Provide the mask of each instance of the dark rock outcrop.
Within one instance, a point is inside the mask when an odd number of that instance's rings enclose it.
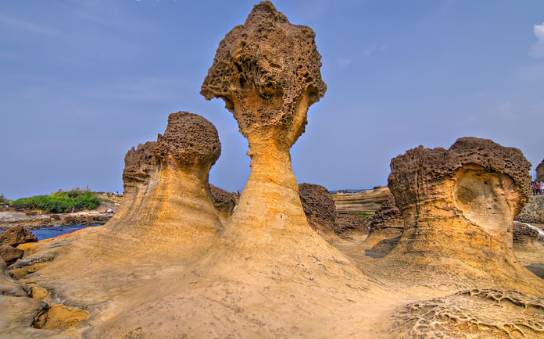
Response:
[[[544,241],[544,233],[537,228],[528,224],[520,222],[514,222],[513,233],[513,239],[514,243],[523,243],[529,240],[537,240]]]
[[[348,234],[352,232],[361,232],[363,235],[368,233],[368,218],[367,216],[355,214],[337,213],[336,218],[335,232],[339,235],[343,235]]]
[[[523,208],[516,218],[516,220],[523,222],[529,223],[544,224],[544,195],[531,196],[528,202]]]
[[[315,184],[303,183],[299,185],[299,192],[303,208],[310,225],[315,229],[324,232],[336,231],[336,211],[334,202],[331,197],[329,192],[325,187]]]
[[[536,168],[536,180],[543,181],[544,181],[544,159]]]
[[[238,202],[239,194],[226,191],[216,186],[209,184],[210,192],[213,203],[215,207],[222,215],[226,216],[230,216]]]
[[[4,233],[0,234],[0,245],[5,245],[15,247],[22,244],[29,242],[34,242],[38,240],[31,231],[27,228],[23,226],[15,226],[7,229]]]
[[[388,197],[384,202],[380,208],[373,214],[369,221],[369,232],[374,232],[380,230],[389,228],[402,230],[404,227],[404,221],[400,212],[396,205],[394,196],[390,193]]]

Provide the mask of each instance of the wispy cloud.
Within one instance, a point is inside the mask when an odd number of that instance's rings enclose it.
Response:
[[[537,40],[537,42],[533,44],[532,49],[531,47],[530,55],[535,58],[544,58],[544,21],[542,24],[538,25],[534,25],[534,34]]]
[[[33,22],[0,13],[0,26],[6,27],[10,29],[37,34],[53,36],[59,36],[63,35],[63,33],[53,28]]]
[[[368,57],[370,57],[376,54],[383,52],[387,49],[388,46],[385,44],[377,44],[379,45],[374,45],[370,46],[363,50],[363,56]]]

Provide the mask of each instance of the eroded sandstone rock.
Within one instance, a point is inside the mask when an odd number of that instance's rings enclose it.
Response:
[[[520,279],[526,272],[517,263],[512,251],[512,222],[530,196],[529,163],[518,149],[501,146],[489,140],[473,138],[460,138],[448,150],[441,148],[429,149],[419,146],[392,160],[389,186],[404,219],[405,228],[399,243],[392,253],[411,265],[424,263],[435,273],[449,271],[450,276],[459,273],[468,276],[476,272],[501,276],[505,279]]]
[[[0,245],[0,258],[4,260],[8,266],[14,262],[22,257],[24,253],[25,252],[21,250],[11,246],[5,245]]]
[[[207,233],[212,234],[220,229],[219,219],[211,201],[208,189],[208,174],[211,167],[219,157],[221,148],[217,131],[209,121],[195,114],[187,112],[179,112],[170,114],[164,135],[159,134],[156,142],[148,142],[128,151],[125,160],[125,169],[123,175],[125,186],[125,200],[107,227],[124,235],[147,236],[178,239],[184,237],[189,241],[193,235]],[[182,227],[176,220],[185,220]]]
[[[215,207],[224,221],[228,220],[232,214],[236,205],[238,204],[239,194],[226,191],[216,186],[210,184],[210,190],[212,201]]]
[[[251,174],[240,198],[240,202],[232,218],[230,228],[253,237],[252,242],[262,238],[253,234],[256,232],[270,233],[272,229],[297,228],[308,226],[300,201],[297,183],[292,171],[289,150],[304,130],[309,106],[317,101],[325,93],[326,87],[320,75],[321,60],[314,41],[315,34],[309,27],[291,24],[283,14],[277,11],[271,2],[263,1],[254,7],[243,25],[236,27],[228,33],[219,46],[213,63],[202,85],[201,93],[206,99],[221,98],[237,120],[241,133],[248,139],[251,162]]]
[[[404,227],[404,222],[401,215],[400,210],[396,207],[395,199],[393,195],[389,193],[388,197],[382,204],[380,208],[374,213],[370,219],[369,224],[369,231],[373,232],[385,229],[394,229],[399,230],[399,233],[401,233]]]
[[[5,245],[15,247],[21,244],[38,241],[37,239],[31,231],[27,228],[23,226],[16,226],[8,229],[0,235],[0,245]]]
[[[149,142],[129,151],[126,156],[124,173],[125,193],[118,211],[107,224],[100,228],[86,229],[67,237],[68,244],[55,248],[63,239],[53,240],[42,253],[50,251],[54,258],[51,262],[35,264],[21,268],[15,267],[11,273],[21,278],[30,274],[46,286],[62,291],[64,296],[81,304],[94,303],[107,300],[120,289],[131,289],[138,296],[137,283],[154,274],[162,266],[175,264],[180,270],[207,251],[222,228],[218,213],[212,202],[208,186],[208,175],[210,168],[220,155],[220,144],[217,131],[209,121],[193,113],[178,112],[170,114],[167,127],[163,135],[159,135],[157,142]],[[83,268],[75,273],[74,267]]]
[[[309,223],[313,228],[322,232],[330,232],[336,230],[336,210],[334,202],[330,196],[330,194],[326,188],[322,186],[314,184],[303,183],[299,185],[300,196],[304,212],[308,219]]]
[[[544,333],[544,298],[529,296],[519,292],[490,289],[475,289],[461,291],[450,296],[411,303],[403,307],[394,314],[396,322],[395,335],[404,338],[436,338],[463,337],[496,338],[541,337]]]

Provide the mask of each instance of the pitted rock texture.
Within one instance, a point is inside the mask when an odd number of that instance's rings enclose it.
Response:
[[[271,2],[264,1],[255,6],[243,25],[237,26],[229,32],[220,44],[213,63],[202,86],[201,94],[208,99],[216,97],[223,98],[229,111],[235,111],[240,128],[245,135],[256,126],[273,126],[289,130],[293,121],[297,119],[298,106],[303,96],[307,96],[308,106],[319,100],[324,94],[327,88],[320,75],[321,59],[314,41],[315,35],[311,28],[290,23],[285,15],[277,11]]]
[[[404,221],[400,212],[396,205],[394,196],[389,193],[387,199],[383,203],[381,207],[374,213],[370,219],[369,224],[369,232],[373,232],[384,229],[389,228],[400,229],[401,231],[404,227]]]
[[[299,192],[303,208],[310,225],[315,229],[324,232],[336,231],[336,210],[334,202],[330,195],[329,191],[324,187],[316,184],[303,183],[299,185]]]
[[[341,213],[337,213],[336,218],[335,233],[339,235],[347,235],[353,232],[358,232],[362,234],[368,234],[368,217],[364,215],[353,214]]]
[[[123,175],[123,178],[125,189],[132,184],[146,184],[152,173],[158,166],[158,161],[155,155],[156,142],[146,142],[146,143],[139,145],[135,148],[130,149],[125,156],[124,160],[125,164]]]
[[[210,184],[210,192],[213,203],[216,209],[225,215],[230,216],[232,213],[237,203],[239,198],[239,194],[226,191],[216,186]]]
[[[512,250],[513,220],[528,199],[530,192],[529,163],[518,149],[501,146],[490,140],[474,138],[460,138],[448,150],[441,148],[429,149],[419,146],[392,160],[389,186],[404,220],[404,230],[397,246],[383,259],[387,265],[399,265],[404,269],[392,271],[392,278],[428,279],[429,283],[446,284],[462,287],[473,287],[490,280],[502,288],[514,288],[530,292],[541,291],[544,285],[519,264]]]
[[[536,180],[543,181],[544,181],[544,159],[536,168]]]
[[[544,195],[535,195],[530,198],[528,203],[524,207],[521,212],[517,215],[516,220],[523,222],[529,223],[544,224]]]
[[[394,158],[391,163],[391,173],[389,177],[389,187],[394,195],[398,207],[402,210],[432,196],[434,186],[454,177],[464,167],[475,165],[488,173],[500,173],[509,177],[513,183],[513,188],[520,196],[514,207],[516,216],[531,195],[530,186],[530,178],[529,174],[530,164],[519,149],[501,146],[490,140],[468,137],[458,139],[448,150],[441,148],[428,149],[420,146],[407,152],[403,155]]]
[[[514,291],[505,291],[490,289],[473,289],[459,292],[450,296],[412,303],[403,307],[394,315],[395,323],[395,337],[408,338],[449,338],[466,337],[489,338],[519,338],[523,337],[532,338],[544,336],[544,299],[540,297],[533,297]]]
[[[5,245],[15,247],[21,244],[38,241],[37,239],[31,231],[27,228],[23,226],[16,226],[10,228],[1,234],[0,235],[0,245]]]
[[[0,245],[0,258],[8,265],[10,265],[23,256],[24,252],[24,251],[21,250],[11,246],[5,245]]]
[[[513,239],[514,243],[524,243],[531,240],[542,241],[544,242],[544,231],[539,230],[538,228],[529,224],[524,223],[520,222],[514,222],[513,230],[514,228]]]
[[[169,115],[168,120],[168,124],[164,135],[159,135],[156,145],[155,151],[157,158],[161,161],[167,161],[171,159],[182,166],[192,166],[213,165],[220,155],[221,151],[221,147],[218,134],[214,125],[204,118],[196,114],[187,112],[176,112]]]

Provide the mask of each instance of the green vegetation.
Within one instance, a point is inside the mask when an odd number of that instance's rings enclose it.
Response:
[[[11,206],[18,209],[27,209],[42,210],[51,213],[62,213],[73,212],[88,209],[94,209],[98,207],[100,203],[100,201],[94,192],[75,189],[65,192],[61,191],[48,195],[41,195],[18,199],[10,202]]]

